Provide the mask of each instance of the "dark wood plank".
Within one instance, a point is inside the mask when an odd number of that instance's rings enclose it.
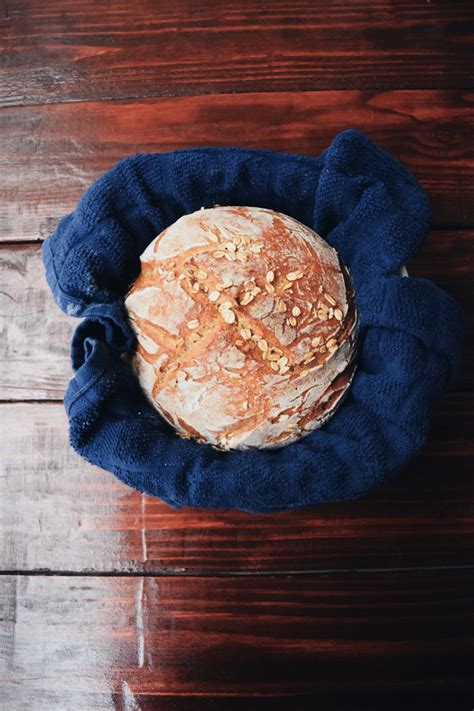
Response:
[[[74,711],[158,711],[214,711],[222,709],[229,711],[312,711],[324,702],[324,711],[381,711],[400,711],[400,709],[418,711],[421,704],[432,711],[438,709],[445,710],[470,708],[472,695],[469,691],[452,690],[448,684],[447,689],[419,690],[414,691],[410,689],[391,691],[389,700],[384,692],[364,691],[358,690],[356,694],[350,691],[344,692],[338,690],[327,693],[316,692],[265,696],[252,694],[235,696],[209,694],[176,696],[131,693],[124,684],[122,693],[94,694],[84,692],[63,694],[59,693],[43,692],[35,695],[49,711],[64,711],[64,703],[68,702]],[[34,711],[34,707],[25,707]]]
[[[361,129],[410,168],[427,190],[432,201],[434,225],[474,226],[474,155],[471,138],[474,127],[473,94],[459,91],[405,91],[376,93],[355,91],[306,93],[278,93],[206,96],[126,102],[92,102],[3,109],[0,125],[0,152],[4,165],[0,240],[21,240],[44,237],[52,230],[61,216],[72,210],[81,194],[95,178],[122,157],[137,152],[159,152],[200,145],[259,147],[317,155],[330,144],[336,133],[349,127]]]
[[[0,247],[0,359],[7,366],[0,370],[0,400],[33,400],[62,398],[71,373],[69,358],[69,347],[72,332],[78,321],[63,314],[55,304],[44,277],[39,244],[27,245],[13,245]],[[474,299],[472,285],[474,266],[474,231],[434,231],[428,237],[420,253],[409,266],[410,273],[432,279],[455,297],[464,308],[469,324],[473,327]],[[463,367],[452,389],[474,388],[474,334],[471,327],[470,336],[467,340]]]
[[[184,509],[177,512],[152,497],[143,496],[116,481],[113,476],[81,460],[70,447],[67,436],[66,417],[61,404],[0,404],[0,420],[2,461],[0,467],[0,559],[3,570],[36,571],[152,572],[190,574],[373,569],[473,565],[472,542],[474,527],[474,488],[472,478],[474,447],[472,441],[472,397],[463,393],[448,397],[436,416],[429,445],[398,478],[365,498],[352,502],[284,513],[256,516],[237,512]]]
[[[387,698],[404,692],[420,701],[426,693],[438,692],[444,699],[469,692],[472,667],[472,614],[471,599],[472,571],[439,572],[267,578],[140,578],[0,577],[1,604],[4,610],[0,643],[6,665],[2,696],[8,709],[75,708],[75,696],[89,696],[91,708],[138,709],[138,695],[156,696],[157,705],[145,708],[171,708],[159,702],[162,695],[213,695],[221,701],[217,708],[226,708],[226,697],[253,696],[256,700],[286,695],[298,703],[298,697],[313,694],[320,702],[351,694],[354,703],[373,694]]]
[[[0,76],[0,105],[74,101],[93,99],[268,91],[292,91],[357,88],[374,89],[403,88],[472,88],[470,37],[474,26],[473,5],[465,0],[421,3],[415,0],[394,3],[387,0],[371,3],[360,0],[327,3],[323,0],[301,0],[297,2],[242,0],[237,5],[206,0],[162,0],[158,5],[147,0],[104,2],[92,0],[8,0],[7,17],[0,27],[6,55]]]
[[[457,300],[462,307],[466,326],[460,370],[456,375],[452,386],[452,390],[473,392],[474,386],[474,231],[443,231],[430,231],[422,248],[408,266],[409,275],[421,277],[432,280],[441,288]]]
[[[474,230],[434,230],[429,232],[422,247],[415,257],[408,263],[407,267],[410,275],[422,277],[435,281],[440,287],[444,289],[464,307],[468,319],[474,306],[474,294],[472,288],[472,282],[474,275]]]

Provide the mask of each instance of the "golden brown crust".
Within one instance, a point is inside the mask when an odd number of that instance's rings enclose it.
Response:
[[[149,400],[180,433],[224,448],[273,447],[292,442],[320,425],[331,415],[350,383],[354,370],[357,318],[349,276],[342,271],[336,252],[312,230],[286,215],[261,208],[234,206],[212,208],[185,215],[166,229],[147,248],[141,258],[143,269],[124,301],[139,343],[132,363]]]

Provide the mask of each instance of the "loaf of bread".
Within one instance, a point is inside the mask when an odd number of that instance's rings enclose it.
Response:
[[[125,304],[138,345],[131,362],[147,399],[183,438],[191,437],[224,450],[281,447],[320,427],[333,413],[351,382],[355,367],[357,317],[352,286],[346,268],[341,265],[336,251],[311,229],[288,216],[264,208],[237,206],[217,206],[184,215],[155,238],[141,256],[141,272],[126,297]]]

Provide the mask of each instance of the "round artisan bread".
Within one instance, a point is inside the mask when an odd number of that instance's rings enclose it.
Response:
[[[270,448],[289,444],[323,424],[334,412],[351,381],[355,367],[357,316],[349,274],[339,261],[336,251],[311,229],[288,216],[262,207],[216,206],[183,216],[156,237],[141,256],[141,272],[126,296],[125,305],[138,344],[131,363],[148,400],[176,430],[178,434],[225,449]]]

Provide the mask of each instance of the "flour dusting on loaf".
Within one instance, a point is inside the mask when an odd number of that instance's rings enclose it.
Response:
[[[341,266],[337,253],[318,234],[289,216],[259,207],[218,206],[182,216],[153,240],[141,256],[141,272],[126,297],[125,304],[138,344],[131,363],[148,400],[182,437],[191,437],[222,449],[275,448],[293,442],[323,424],[332,415],[351,382],[355,367],[357,320],[354,295],[347,270]]]

